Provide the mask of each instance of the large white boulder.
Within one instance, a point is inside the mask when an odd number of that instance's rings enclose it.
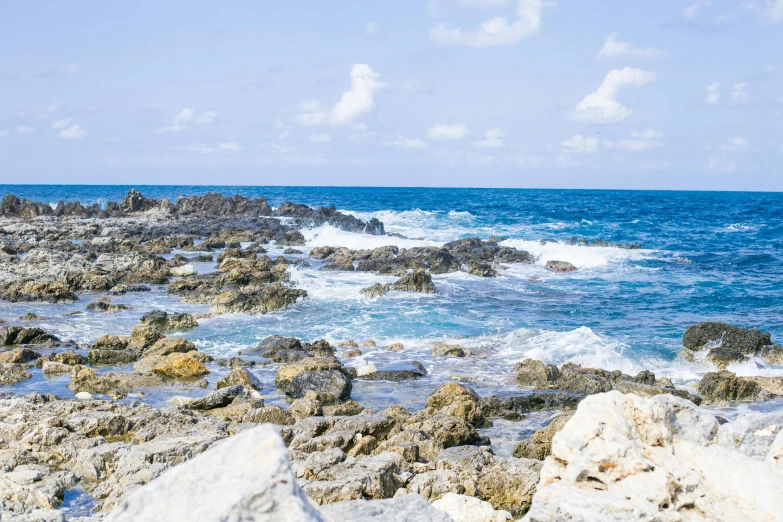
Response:
[[[290,468],[287,450],[276,428],[267,424],[243,432],[216,443],[207,451],[167,471],[147,484],[129,494],[105,520],[109,522],[224,522],[228,521],[257,522],[323,522],[323,518],[297,484],[296,478]]]
[[[765,462],[763,457],[753,458],[738,450],[719,443],[730,438],[720,435],[721,428],[714,416],[687,401],[667,394],[648,398],[613,391],[588,397],[581,402],[574,416],[553,439],[552,452],[543,465],[540,481],[530,510],[523,520],[530,522],[567,521],[728,521],[749,520],[770,522],[783,520],[783,474],[771,461]]]
[[[194,265],[190,264],[187,264],[172,268],[170,270],[171,275],[181,277],[186,277],[194,275],[197,273]]]

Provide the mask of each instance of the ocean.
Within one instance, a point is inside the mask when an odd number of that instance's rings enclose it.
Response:
[[[377,382],[357,384],[352,396],[361,403],[380,408],[391,403],[420,408],[429,390],[450,377],[468,381],[482,394],[514,385],[512,365],[528,356],[559,365],[567,361],[634,374],[647,368],[681,386],[692,387],[711,366],[677,358],[685,328],[700,321],[721,321],[771,332],[773,342],[783,340],[783,194],[710,192],[316,187],[136,186],[145,196],[168,199],[211,192],[268,198],[273,207],[288,200],[313,206],[331,205],[365,220],[376,216],[387,229],[408,237],[370,236],[323,226],[303,231],[309,247],[328,245],[359,249],[393,244],[402,247],[438,245],[460,238],[500,236],[504,244],[529,251],[538,259],[531,265],[508,265],[497,278],[480,278],[461,272],[432,276],[438,291],[433,295],[394,293],[375,301],[360,296],[359,289],[395,279],[369,273],[322,271],[312,268],[292,268],[292,278],[310,297],[284,311],[258,316],[230,315],[201,320],[201,326],[187,335],[199,348],[216,356],[235,354],[274,334],[339,342],[375,340],[379,346],[400,342],[407,348],[401,352],[367,349],[348,364],[385,364],[414,358],[424,363],[431,377],[403,386]],[[127,335],[143,313],[155,308],[193,312],[206,311],[206,306],[180,303],[160,287],[151,292],[111,298],[135,308],[123,313],[62,317],[61,313],[82,309],[95,296],[83,295],[80,302],[64,305],[34,304],[0,303],[0,318],[18,316],[31,311],[47,318],[39,325],[63,337],[90,343],[105,333]],[[0,185],[0,195],[10,192],[36,201],[80,200],[84,204],[119,201],[131,186]],[[429,354],[433,342],[459,343],[473,352],[474,358],[434,358]],[[754,359],[728,368],[739,375],[783,375],[783,369]],[[572,237],[642,245],[640,249],[568,245],[565,241]],[[548,260],[571,261],[579,270],[557,275],[543,267]],[[31,390],[45,385],[35,380],[20,385]],[[200,272],[214,270],[212,263],[197,266]],[[283,254],[271,244],[269,255]],[[44,386],[58,386],[57,378]]]

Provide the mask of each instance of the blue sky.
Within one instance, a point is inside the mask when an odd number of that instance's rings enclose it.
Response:
[[[124,3],[86,0],[73,2],[8,2],[0,19],[0,183],[141,183],[289,185],[369,185],[783,190],[783,0],[557,0],[451,0],[235,2],[177,1]]]

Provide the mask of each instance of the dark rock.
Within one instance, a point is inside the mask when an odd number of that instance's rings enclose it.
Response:
[[[50,334],[39,328],[26,328],[18,326],[4,326],[0,328],[0,346],[25,345],[50,345],[56,342],[60,342],[58,338]]]
[[[490,264],[478,262],[472,260],[467,263],[467,273],[481,277],[497,277],[498,273]]]
[[[390,285],[386,284],[377,283],[370,287],[362,289],[360,293],[371,299],[374,298],[385,296],[388,292]]]
[[[194,401],[189,403],[187,407],[192,410],[208,410],[223,407],[228,405],[245,390],[242,385],[235,385],[220,389]]]
[[[286,395],[296,398],[300,398],[304,396],[307,391],[313,391],[317,393],[324,393],[342,399],[346,399],[350,397],[352,386],[350,381],[340,370],[310,370],[296,376],[291,380],[285,390]]]
[[[143,315],[140,320],[140,323],[152,326],[156,328],[162,332],[188,330],[197,327],[198,323],[192,315],[185,313],[170,313],[160,310],[154,310]]]
[[[360,377],[364,380],[376,380],[401,381],[420,378],[426,376],[427,372],[423,364],[417,361],[396,363],[380,369],[376,372]]]
[[[405,275],[393,283],[392,283],[390,288],[394,290],[401,291],[428,293],[435,293],[436,289],[434,284],[433,284],[431,275],[423,269],[418,269]]]
[[[560,273],[565,273],[570,272],[578,270],[574,265],[569,262],[563,261],[551,260],[546,262],[546,268],[553,272]]]
[[[774,395],[763,388],[752,378],[740,377],[731,372],[725,371],[719,372],[709,372],[705,374],[699,383],[698,390],[706,402],[715,403],[724,403],[747,400],[767,400]]]

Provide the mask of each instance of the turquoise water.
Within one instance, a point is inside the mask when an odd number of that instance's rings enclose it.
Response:
[[[783,209],[783,194],[754,193],[671,192],[300,187],[228,187],[136,186],[148,197],[167,198],[211,192],[268,198],[273,207],[287,200],[315,205],[331,205],[364,219],[376,217],[385,223],[387,232],[398,232],[412,239],[353,234],[325,226],[304,231],[308,248],[323,245],[369,248],[389,244],[402,246],[435,245],[463,237],[507,236],[506,244],[531,251],[539,260],[533,265],[511,265],[492,280],[458,273],[433,276],[438,292],[431,296],[395,294],[374,301],[362,298],[359,289],[392,279],[372,274],[318,271],[318,265],[294,270],[293,279],[309,292],[309,298],[286,311],[262,316],[223,316],[206,320],[186,336],[214,355],[227,355],[251,346],[270,334],[292,335],[308,340],[323,337],[333,342],[374,339],[380,346],[349,362],[355,365],[415,359],[426,363],[431,377],[401,392],[399,385],[358,384],[354,397],[379,403],[420,402],[417,387],[430,389],[447,377],[469,378],[479,390],[497,389],[512,383],[511,365],[529,355],[558,364],[569,361],[632,372],[647,368],[689,387],[710,367],[703,363],[687,363],[676,358],[685,328],[696,322],[713,319],[772,332],[774,342],[783,340]],[[42,325],[64,336],[88,343],[104,333],[127,334],[143,313],[154,308],[203,312],[206,307],[178,303],[161,288],[145,294],[128,295],[113,299],[134,306],[134,310],[111,315],[89,314],[63,318],[58,315],[68,310],[82,310],[94,296],[84,294],[79,302],[63,306],[0,303],[0,318],[12,318],[31,310],[47,318]],[[130,186],[0,186],[0,195],[9,192],[37,201],[80,200],[84,203],[119,201]],[[461,360],[434,359],[428,355],[433,341],[456,341],[471,349],[476,356]],[[643,245],[640,250],[570,246],[563,242],[571,236]],[[752,361],[730,368],[742,374],[783,374],[782,370]],[[543,268],[546,260],[568,260],[579,268],[571,274],[554,274]],[[407,349],[391,353],[383,346],[400,341]],[[202,272],[213,268],[208,263],[198,268]],[[541,244],[545,238],[560,241]]]

